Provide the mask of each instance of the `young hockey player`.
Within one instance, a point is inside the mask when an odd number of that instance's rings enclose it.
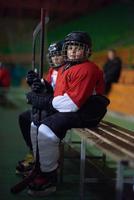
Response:
[[[43,119],[36,124],[32,122],[31,127],[31,136],[33,151],[36,159],[36,145],[38,141],[38,147],[40,167],[40,171],[37,175],[29,185],[28,194],[35,196],[44,196],[48,194],[52,193],[56,191],[56,173],[58,165],[59,151],[59,144],[60,140],[64,138],[67,130],[73,128],[88,127],[92,127],[97,125],[106,113],[106,108],[109,103],[109,100],[102,96],[104,90],[104,86],[103,73],[94,63],[88,60],[88,58],[91,54],[91,46],[92,48],[91,40],[89,36],[86,32],[77,31],[71,33],[66,36],[63,48],[65,58],[67,63],[63,67],[59,69],[58,74],[54,95],[43,95],[42,83],[38,84],[38,91],[29,93],[27,97],[33,106],[34,106],[38,109],[53,109],[55,112],[51,115]],[[38,136],[37,133],[37,127],[38,129]],[[36,83],[35,88],[36,90]]]
[[[32,168],[34,164],[34,160],[32,151],[32,147],[30,135],[31,119],[31,110],[27,110],[19,115],[19,124],[21,132],[26,143],[30,151],[26,156],[27,157],[23,160],[19,161],[17,166],[16,169],[16,174],[23,175],[27,173]],[[63,41],[58,41],[60,42],[53,43],[49,46],[48,51],[48,62],[50,67],[45,79],[52,87],[54,91],[55,87],[55,86],[59,68],[63,65],[64,61],[63,57],[62,52]],[[33,81],[36,77],[38,80],[38,74],[32,70],[28,72],[27,78],[27,82],[30,87],[32,87]]]

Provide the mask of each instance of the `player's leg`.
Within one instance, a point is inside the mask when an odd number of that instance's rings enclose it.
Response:
[[[46,195],[55,191],[56,191],[56,170],[58,166],[59,152],[59,144],[60,140],[64,138],[65,135],[67,130],[73,128],[79,128],[88,126],[92,127],[97,125],[106,112],[106,107],[101,105],[100,106],[100,107],[95,108],[98,104],[98,99],[92,99],[95,101],[90,101],[91,107],[91,111],[90,111],[84,115],[83,114],[84,110],[76,112],[61,113],[59,112],[52,115],[44,119],[43,124],[41,124],[38,130],[38,144],[40,163],[40,168],[41,172],[38,175],[29,186],[29,191],[27,192],[31,195],[36,196],[41,196]],[[32,141],[34,154],[35,156],[36,150],[36,145],[37,139],[35,135],[35,128],[31,136],[32,137]],[[86,120],[82,119],[82,117],[86,117]],[[100,112],[97,110],[101,108]],[[95,103],[93,102],[96,101]]]
[[[31,122],[31,110],[28,110],[20,114],[18,119],[19,125],[21,132],[26,144],[27,145],[29,149],[29,153],[27,153],[27,154],[23,160],[19,161],[17,166],[16,167],[16,174],[23,175],[32,168],[34,164],[34,160],[33,156],[31,140],[30,134]]]
[[[43,196],[47,195],[56,191],[57,173],[58,162],[59,156],[59,144],[60,140],[49,127],[43,124],[38,128],[38,145],[39,155],[40,167],[40,171],[35,178],[32,183],[30,183],[29,187],[28,194],[35,196]],[[37,129],[34,129],[34,131],[30,133],[32,133],[32,139],[34,156],[36,157],[36,143],[35,130]]]
[[[36,160],[36,155],[37,141],[37,134],[38,134],[37,130],[38,132],[37,128],[38,128],[32,121],[31,126],[30,136],[31,138],[32,148],[34,157]]]
[[[38,144],[40,163],[40,172],[37,176],[29,186],[29,188],[28,192],[30,195],[37,196],[44,196],[48,194],[48,193],[52,193],[56,191],[57,170],[58,166],[59,154],[59,143],[61,139],[65,136],[67,130],[72,127],[75,122],[74,126],[78,125],[80,123],[80,119],[78,122],[77,114],[73,113],[57,113],[48,117],[44,120],[43,124],[41,124],[38,130]],[[33,132],[31,132],[32,140],[34,155],[36,155],[36,141],[37,143],[35,136],[35,128]]]
[[[26,144],[31,151],[32,151],[32,147],[30,135],[31,121],[31,110],[28,110],[20,114],[18,120],[20,129],[23,137],[26,143]]]

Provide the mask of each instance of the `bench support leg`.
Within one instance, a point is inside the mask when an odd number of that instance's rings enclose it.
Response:
[[[81,139],[81,148],[80,163],[80,200],[83,200],[84,198],[84,189],[85,175],[85,162],[86,154],[85,156],[86,147],[86,143],[85,139]]]
[[[123,193],[123,171],[124,167],[122,161],[119,161],[117,164],[117,168],[116,183],[116,200],[122,200],[123,196],[122,197]]]

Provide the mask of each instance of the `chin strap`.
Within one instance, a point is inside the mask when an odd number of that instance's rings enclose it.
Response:
[[[66,63],[63,68],[63,71],[62,72],[66,71],[68,69],[75,64],[67,63]]]
[[[80,60],[82,61],[78,60],[80,61],[66,61],[66,63],[63,69],[63,72],[73,66],[79,64],[83,63],[83,62],[87,60]]]

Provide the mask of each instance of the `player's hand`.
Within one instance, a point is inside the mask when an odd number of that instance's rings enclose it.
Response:
[[[37,73],[32,70],[28,71],[26,78],[26,80],[29,86],[31,86],[33,84],[33,80],[36,78],[40,78],[39,77],[38,73]]]
[[[46,88],[45,87],[44,83],[38,78],[35,78],[33,81],[32,87],[32,91],[36,93],[40,93],[44,92]]]

